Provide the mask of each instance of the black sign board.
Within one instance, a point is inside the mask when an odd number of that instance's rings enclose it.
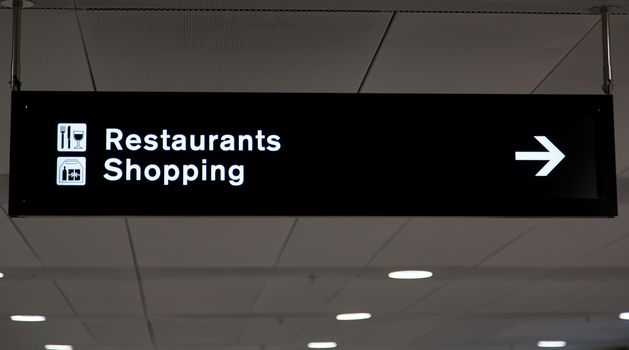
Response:
[[[617,212],[615,177],[612,96],[597,95],[448,95],[414,94],[187,93],[83,92],[14,92],[12,108],[10,194],[10,215],[259,215],[314,216],[343,215],[446,216],[615,216]]]

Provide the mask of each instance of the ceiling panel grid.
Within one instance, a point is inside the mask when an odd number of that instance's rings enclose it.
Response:
[[[391,15],[387,13],[266,12],[177,11],[80,11],[79,15],[98,90],[164,91],[257,91],[312,92],[356,92]]]

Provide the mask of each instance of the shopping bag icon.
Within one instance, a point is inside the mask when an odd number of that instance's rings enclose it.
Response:
[[[84,186],[86,183],[86,157],[58,157],[57,162],[57,185],[62,186]]]

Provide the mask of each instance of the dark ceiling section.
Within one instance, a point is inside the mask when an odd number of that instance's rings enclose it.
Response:
[[[626,14],[629,7],[626,0],[613,0],[609,1],[593,0],[573,0],[569,1],[559,0],[444,0],[333,0],[269,0],[265,1],[249,0],[181,0],[177,1],[163,0],[76,0],[76,7],[80,9],[142,9],[185,10],[277,10],[300,11],[398,11],[421,12],[462,12],[505,13],[538,13],[561,14],[590,14],[590,9],[604,4],[611,7],[613,12],[617,14]],[[59,8],[74,8],[75,4],[73,0],[37,0],[34,8],[46,9]]]

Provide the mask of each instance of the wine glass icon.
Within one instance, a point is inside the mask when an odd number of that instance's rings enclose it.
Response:
[[[83,130],[79,130],[77,131],[73,131],[73,137],[76,142],[77,142],[75,147],[73,148],[76,149],[82,149],[80,142],[83,138],[84,134],[84,132]]]

